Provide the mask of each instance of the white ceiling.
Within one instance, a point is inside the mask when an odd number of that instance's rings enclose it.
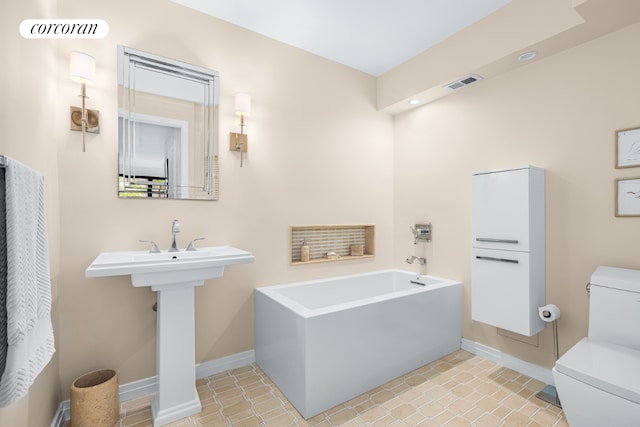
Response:
[[[280,0],[171,0],[176,3],[183,5],[307,51],[375,76],[381,75],[509,3],[510,0]]]

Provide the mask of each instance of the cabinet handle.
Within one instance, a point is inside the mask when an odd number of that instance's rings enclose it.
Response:
[[[517,264],[520,262],[517,260],[511,259],[499,258],[483,256],[476,256],[476,259],[483,260],[495,261],[511,263]]]
[[[476,241],[482,242],[501,243],[518,244],[518,240],[505,239],[485,238],[476,238]]]

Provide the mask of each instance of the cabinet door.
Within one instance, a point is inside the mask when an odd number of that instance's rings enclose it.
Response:
[[[472,319],[484,323],[524,335],[531,336],[531,306],[529,272],[529,254],[524,252],[516,252],[500,250],[491,250],[474,248],[472,263]]]
[[[517,169],[519,170],[504,171],[473,175],[472,180],[472,247],[525,251],[529,251],[529,195],[529,169]]]

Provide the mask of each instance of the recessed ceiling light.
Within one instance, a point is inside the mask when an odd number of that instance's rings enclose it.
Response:
[[[412,99],[408,101],[409,105],[416,105],[420,104],[420,100],[416,99]]]
[[[534,59],[537,55],[537,52],[535,51],[529,51],[520,55],[518,58],[519,61],[524,62]]]

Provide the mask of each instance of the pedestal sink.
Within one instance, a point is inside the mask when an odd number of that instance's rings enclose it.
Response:
[[[168,252],[152,253],[138,251],[126,252],[105,252],[100,254],[85,271],[86,277],[100,277],[130,275],[133,287],[148,287],[157,292],[157,344],[156,355],[158,391],[152,402],[153,426],[158,427],[202,411],[195,383],[194,287],[203,285],[204,280],[223,276],[225,266],[252,262],[256,259],[250,252],[227,246],[218,247],[199,248],[195,251]]]

